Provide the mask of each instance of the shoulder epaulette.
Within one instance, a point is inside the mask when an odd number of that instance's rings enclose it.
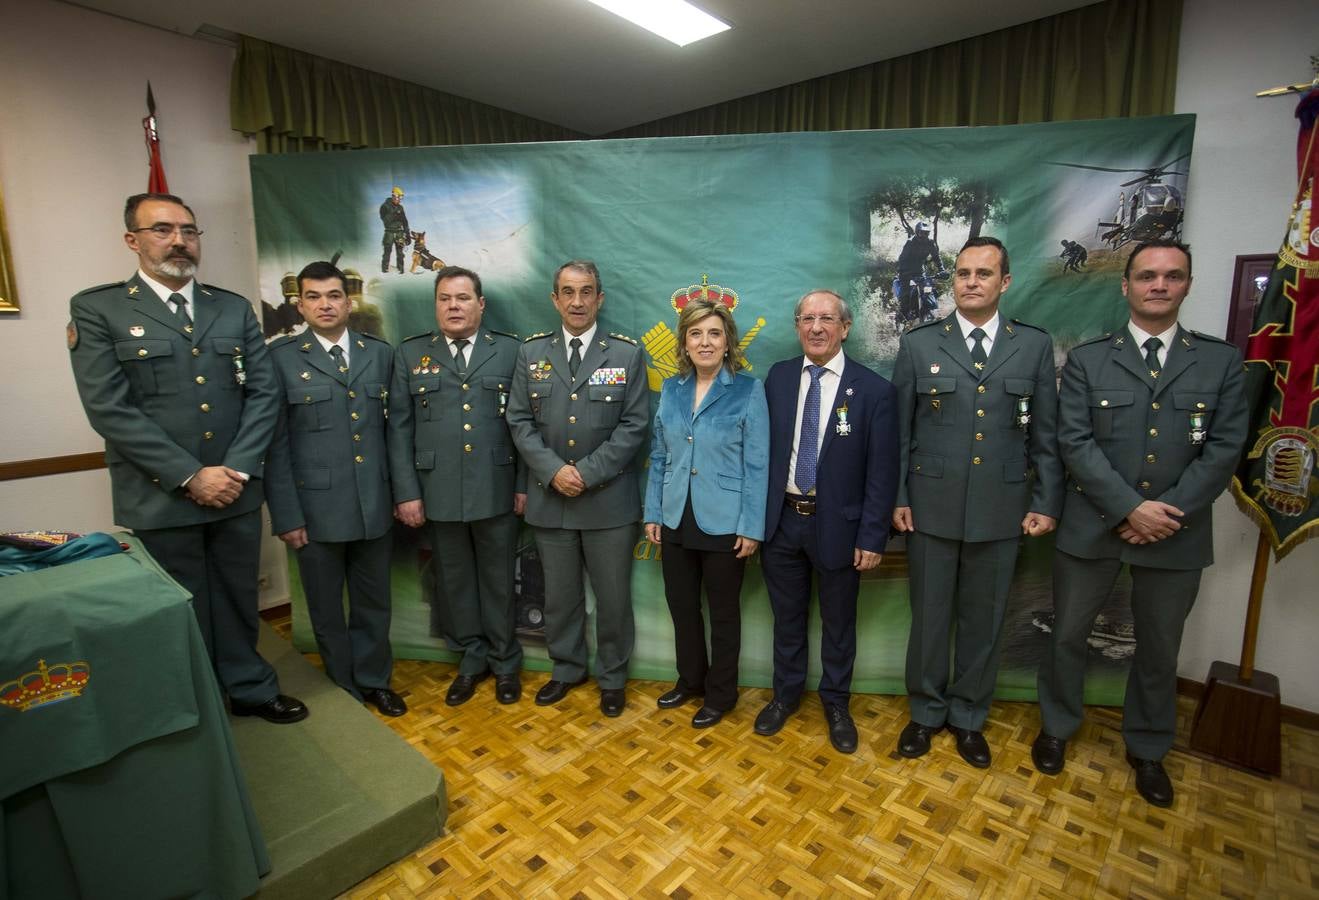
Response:
[[[1226,344],[1230,346],[1236,346],[1232,342],[1228,341],[1224,338],[1219,337],[1209,334],[1189,329],[1186,329],[1192,334],[1201,339],[1221,344]]]
[[[381,336],[368,332],[357,332],[362,337],[368,338],[388,345],[388,341]]]
[[[432,332],[429,331],[420,333],[409,336],[403,339],[403,342],[408,342],[422,338],[428,338],[432,337]]]
[[[553,332],[540,332],[523,339],[523,343],[527,343],[531,341],[547,337],[549,337]]]
[[[621,340],[633,345],[639,344],[636,340],[626,335],[610,332],[609,336],[613,338]]]
[[[1048,334],[1047,330],[1040,326],[1017,318],[1011,318],[1011,324],[1018,325],[1046,334]]]
[[[1083,340],[1074,345],[1073,348],[1078,347],[1085,346],[1102,342],[1106,342],[1113,337],[1113,332],[1105,332],[1105,333]]]
[[[516,340],[520,340],[519,335],[515,333],[507,332],[494,329],[487,329],[490,333],[511,338]]]
[[[275,349],[296,342],[300,335],[289,334],[281,336],[271,341],[268,345],[268,349]]]
[[[205,293],[213,292],[223,294],[237,296],[234,292],[218,286],[202,283],[197,283],[197,287]]]
[[[79,296],[108,289],[112,289],[122,287],[128,282],[120,281],[90,287],[79,292],[74,296]]]
[[[948,324],[947,318],[943,319],[939,319],[921,323],[914,326],[907,330],[908,333],[935,325],[942,324]]]

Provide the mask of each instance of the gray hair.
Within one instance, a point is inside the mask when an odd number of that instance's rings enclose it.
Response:
[[[794,309],[794,320],[799,316],[805,301],[814,295],[821,294],[833,297],[838,305],[840,318],[843,324],[850,324],[853,319],[851,310],[847,302],[838,292],[825,288],[816,288],[805,293],[797,302]]]
[[[573,269],[584,272],[593,276],[597,294],[603,292],[602,280],[598,269],[595,263],[589,260],[573,259],[560,266],[555,273],[552,286],[553,293],[557,294],[559,277],[564,270]]]

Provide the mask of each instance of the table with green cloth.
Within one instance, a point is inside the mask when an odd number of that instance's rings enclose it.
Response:
[[[226,711],[186,594],[130,536],[128,552],[0,578],[0,899],[238,897],[254,894],[270,864],[230,733]]]

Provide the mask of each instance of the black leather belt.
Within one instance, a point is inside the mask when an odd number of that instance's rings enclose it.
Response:
[[[814,515],[816,511],[816,498],[790,493],[785,493],[785,503],[799,515],[808,516]]]

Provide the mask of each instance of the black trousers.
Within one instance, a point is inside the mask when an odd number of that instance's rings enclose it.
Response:
[[[729,551],[690,549],[666,539],[662,545],[662,569],[667,601],[674,625],[678,686],[688,692],[705,695],[705,706],[724,713],[736,705],[741,620],[740,597],[746,560]],[[701,599],[703,585],[710,610],[710,642],[708,657]]]

